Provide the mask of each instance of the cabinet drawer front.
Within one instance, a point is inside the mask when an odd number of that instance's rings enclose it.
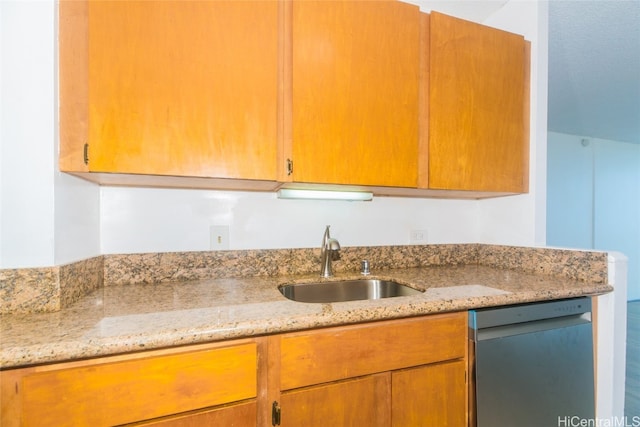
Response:
[[[358,376],[465,357],[466,347],[467,313],[463,312],[430,316],[421,318],[404,319],[371,324],[357,325],[283,335],[281,342],[281,388],[285,390]]]
[[[37,425],[82,425],[101,426],[128,423],[255,397],[257,385],[256,373],[257,363],[257,352],[255,342],[241,345],[141,359],[115,362],[42,372],[27,376],[23,380],[23,422],[24,426]]]

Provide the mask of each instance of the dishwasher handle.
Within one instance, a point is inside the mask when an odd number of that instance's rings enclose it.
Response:
[[[519,335],[569,327],[578,325],[591,323],[591,312],[580,314],[528,322],[504,325],[486,328],[472,329],[473,337],[476,342]]]

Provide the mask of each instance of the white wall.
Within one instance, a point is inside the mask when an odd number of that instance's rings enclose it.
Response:
[[[546,242],[546,205],[547,107],[548,63],[548,3],[535,1],[512,1],[507,3],[486,19],[482,24],[523,35],[531,44],[530,104],[531,112],[530,135],[530,190],[528,194],[515,197],[499,198],[480,201],[477,242],[499,244],[544,246]]]
[[[2,80],[0,84],[2,88],[0,127],[2,148],[1,164],[2,205],[0,258],[3,266],[40,266],[53,264],[54,227],[53,214],[54,127],[53,118],[54,81],[53,2],[33,2],[1,1],[0,5],[1,15],[0,31],[2,44],[0,62]]]
[[[640,144],[603,142],[594,141],[595,169],[594,191],[595,199],[595,216],[594,220],[595,240],[594,248],[605,250],[623,252],[628,258],[628,300],[640,300]]]
[[[332,236],[337,238],[345,246],[366,246],[400,244],[409,244],[409,230],[428,230],[428,242],[474,242],[476,223],[476,202],[460,201],[396,198],[375,198],[370,202],[321,201],[303,200],[280,200],[272,193],[226,192],[198,190],[171,190],[120,188],[102,188],[102,249],[104,253],[131,253],[135,252],[209,250],[209,226],[214,225],[230,225],[230,249],[257,249],[315,247],[320,245],[325,225],[331,225]]]
[[[622,254],[611,251],[608,255],[608,282],[614,287],[614,291],[597,297],[596,348],[596,403],[596,419],[603,420],[600,425],[616,425],[612,423],[606,424],[604,420],[623,420],[625,400],[627,313],[627,275],[628,259]],[[634,416],[638,414],[628,414]]]
[[[57,265],[99,255],[99,187],[57,172],[57,54],[56,9],[54,1],[23,1],[1,0],[0,5],[0,210],[0,268],[36,267]]]
[[[546,127],[546,31],[546,10],[536,2],[510,1],[486,22],[524,34],[532,43],[531,194],[485,201],[461,201],[417,199],[379,198],[369,203],[276,200],[274,194],[130,188],[102,188],[56,172],[56,144],[55,23],[54,0],[35,2],[0,1],[2,53],[2,160],[1,195],[2,248],[0,255],[0,268],[38,266],[64,263],[104,253],[206,250],[209,244],[209,225],[226,224],[230,225],[231,248],[318,247],[324,225],[331,224],[333,233],[345,246],[407,244],[410,229],[428,229],[427,242],[479,242],[527,245],[543,244],[544,217],[538,214],[545,199],[545,187],[539,183],[545,176],[545,162],[539,158],[546,148],[546,134],[539,130]]]
[[[4,38],[3,33],[0,29],[0,268],[3,264],[3,228],[4,230],[3,221],[3,185],[3,174],[2,172],[4,168],[3,157],[3,139],[4,135],[3,128],[3,119],[4,115],[3,111],[4,105],[2,101],[4,88],[3,81],[3,42]],[[3,21],[3,10],[0,4],[0,28],[4,28]]]
[[[101,255],[100,238],[100,191],[98,186],[81,179],[56,171],[54,178],[55,197],[54,216],[54,233],[55,238],[54,255],[54,265],[60,265]]]
[[[594,235],[593,230],[594,218],[593,191],[594,193],[593,172],[593,145],[583,146],[580,138],[576,136],[554,133],[549,133],[548,154],[548,174],[547,205],[548,210],[547,231],[547,243],[556,246],[570,246],[578,248],[594,248]]]
[[[628,257],[628,296],[630,300],[640,299],[640,145],[557,133],[549,133],[548,202],[548,216],[547,233],[549,245],[622,252]]]

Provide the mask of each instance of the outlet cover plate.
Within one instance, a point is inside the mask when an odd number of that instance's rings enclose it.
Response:
[[[427,244],[427,239],[428,233],[426,229],[422,229],[418,230],[411,230],[409,234],[409,243],[415,245],[422,245]]]
[[[228,250],[230,245],[229,234],[229,226],[225,225],[211,225],[210,228],[210,250]]]

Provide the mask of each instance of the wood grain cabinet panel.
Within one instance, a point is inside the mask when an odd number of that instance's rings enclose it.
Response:
[[[367,425],[400,427],[411,426],[448,426],[463,427],[467,419],[466,361],[467,357],[467,313],[452,313],[324,329],[282,335],[279,342],[282,425],[328,425],[343,427]]]
[[[419,10],[417,6],[395,1],[327,1],[295,0],[292,5],[292,66],[292,156],[294,165],[292,178],[294,182],[411,187],[417,186],[419,57]]]
[[[281,388],[285,390],[332,381],[453,359],[464,358],[466,353],[466,313],[453,313],[417,318],[405,319],[288,334],[283,336],[281,342]]]
[[[438,13],[433,11],[430,15],[430,46],[428,146],[428,188],[435,189],[520,193],[528,191],[529,56],[528,45],[522,36]]]
[[[257,405],[255,401],[243,403],[187,414],[139,423],[130,424],[129,426],[152,427],[197,427],[210,426],[233,427],[249,427],[256,426],[257,412]]]
[[[524,37],[433,12],[424,15],[416,5],[390,0],[366,1],[339,0],[155,1],[63,0],[59,2],[60,78],[60,169],[103,184],[258,190],[274,190],[282,184],[370,186],[377,194],[469,197],[528,192],[529,46]]]
[[[446,362],[398,371],[392,373],[392,427],[432,426],[447,427],[462,427],[466,425],[466,369],[464,359]]]
[[[54,426],[67,425],[106,426],[124,424],[253,398],[257,397],[257,352],[255,342],[240,345],[176,354],[130,360],[108,361],[104,363],[90,363],[83,366],[67,367],[63,364],[60,369],[50,369],[25,375],[15,389],[21,392],[22,426]]]
[[[272,180],[276,180],[277,150],[278,49],[278,3],[274,1],[100,1],[80,2],[64,0],[60,3],[61,125],[61,169],[65,171]],[[88,155],[88,163],[83,165],[84,153]]]
[[[297,427],[301,426],[312,427],[334,426],[347,427],[388,427],[390,417],[389,394],[391,389],[389,374],[380,374],[357,379],[326,384],[315,387],[304,388],[283,393],[281,400],[282,404],[281,426]]]

